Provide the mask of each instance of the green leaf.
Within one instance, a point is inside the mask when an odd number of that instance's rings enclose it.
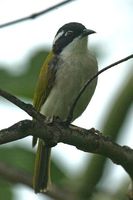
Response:
[[[8,200],[13,200],[14,198],[13,192],[11,188],[12,184],[11,186],[11,183],[9,183],[6,181],[2,179],[1,178],[0,176],[0,199],[3,200],[1,199],[5,200],[3,199]]]
[[[31,174],[33,170],[34,160],[34,156],[33,152],[25,148],[23,148],[18,146],[15,146],[11,147],[0,147],[0,157],[1,161],[2,161],[7,164],[10,165],[17,167],[15,168],[21,168],[19,169],[25,170]]]
[[[3,66],[1,70],[0,68],[0,87],[4,90],[8,91],[13,94],[17,96],[20,96],[32,99],[37,79],[39,74],[40,68],[42,65],[48,53],[48,51],[40,51],[31,57],[29,61],[27,61],[28,64],[26,68],[23,66],[17,66],[22,68],[23,69],[24,67],[24,72],[22,69],[22,71],[21,74],[17,75],[12,74],[8,72],[9,71],[2,69],[4,68]]]

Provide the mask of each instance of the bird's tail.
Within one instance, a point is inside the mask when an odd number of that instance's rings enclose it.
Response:
[[[33,187],[36,193],[38,193],[42,191],[47,191],[48,185],[49,183],[50,185],[50,158],[51,148],[45,146],[44,140],[43,142],[40,138],[38,144],[36,156],[35,163],[34,173],[33,180]]]

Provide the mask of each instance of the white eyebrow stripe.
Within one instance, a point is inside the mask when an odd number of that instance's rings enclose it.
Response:
[[[64,33],[64,31],[61,31],[61,32],[57,34],[57,35],[54,39],[53,44],[55,44],[55,43]]]

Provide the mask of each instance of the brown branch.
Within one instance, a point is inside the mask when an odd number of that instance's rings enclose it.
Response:
[[[52,146],[60,142],[62,142],[66,144],[72,145],[76,147],[80,150],[97,154],[105,156],[109,158],[115,163],[122,166],[127,172],[133,180],[133,150],[128,147],[123,146],[123,147],[113,142],[109,139],[106,137],[99,134],[93,129],[88,130],[81,128],[73,126],[67,127],[63,125],[64,124],[58,122],[54,122],[51,124],[46,124],[45,122],[41,121],[35,121],[25,120],[19,122],[12,126],[6,129],[1,130],[0,133],[0,144],[4,144],[8,142],[14,141],[28,136],[31,135],[44,139],[47,145]]]
[[[87,81],[84,85],[79,92],[79,93],[75,99],[70,109],[70,111],[68,115],[66,123],[69,124],[70,124],[71,120],[72,121],[74,110],[76,106],[79,99],[89,84],[97,77],[102,73],[111,68],[121,63],[133,58],[133,54],[130,55],[124,58],[109,65],[96,73],[93,77],[88,80]]]
[[[0,162],[0,176],[9,181],[15,184],[16,184],[20,183],[25,185],[31,188],[32,188],[32,175],[31,175],[25,171],[12,166],[1,161]],[[70,191],[70,194],[67,190],[67,194],[66,196],[66,191],[65,191],[62,189],[57,188],[54,184],[51,190],[41,194],[48,195],[50,197],[55,199],[56,200],[66,200],[68,199],[73,200],[73,195]]]
[[[34,107],[30,104],[27,104],[22,101],[13,95],[1,89],[0,90],[0,96],[4,97],[6,99],[14,104],[18,107],[20,108],[32,117],[38,120],[42,120],[43,117],[43,121],[45,119],[44,115],[41,114],[36,111]]]
[[[75,0],[66,0],[64,1],[63,1],[59,3],[44,10],[37,13],[32,14],[26,17],[21,18],[16,20],[5,23],[0,25],[0,28],[2,28],[12,25],[25,21],[34,19],[51,11],[53,11],[53,10],[58,8],[64,5],[73,1]]]

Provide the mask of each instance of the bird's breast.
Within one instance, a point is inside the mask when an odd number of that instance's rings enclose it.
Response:
[[[41,113],[47,116],[57,116],[64,120],[65,120],[68,115],[69,111],[74,100],[83,86],[87,80],[95,74],[97,70],[97,63],[94,57],[88,54],[86,55],[71,55],[67,58],[64,60],[59,58],[57,69],[55,83],[49,95],[43,105],[41,109]],[[96,85],[96,80],[94,80],[85,91],[79,100],[74,112],[74,119],[81,115],[83,111],[84,111],[90,100],[94,92]]]

